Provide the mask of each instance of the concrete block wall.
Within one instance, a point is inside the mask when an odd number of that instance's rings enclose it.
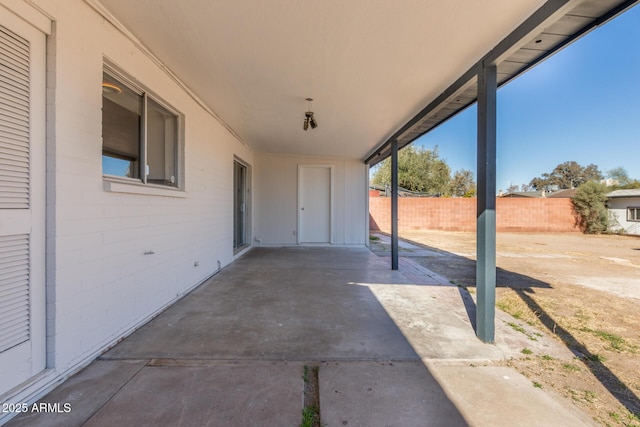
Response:
[[[576,225],[573,208],[570,199],[551,199],[497,198],[496,217],[498,231],[525,231],[568,232],[579,231]],[[476,198],[400,198],[398,208],[398,224],[399,230],[414,230],[475,231],[476,227]],[[370,217],[370,226],[372,230],[390,231],[391,217],[391,199],[386,197],[371,197],[369,201]]]
[[[554,232],[578,232],[580,231],[577,225],[575,213],[571,199],[565,198],[534,198],[530,199],[506,198],[497,199],[496,216],[498,231],[531,231]]]

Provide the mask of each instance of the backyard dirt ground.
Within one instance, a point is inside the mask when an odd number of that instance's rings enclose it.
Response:
[[[522,358],[505,361],[531,379],[535,386],[553,389],[587,411],[599,424],[640,427],[640,237],[605,235],[585,235],[577,233],[497,233],[497,307],[515,317],[513,328],[525,323],[553,336],[571,349],[576,356],[573,360],[560,360],[522,348]],[[475,294],[475,233],[414,230],[399,233],[402,238],[418,244],[422,248],[413,255],[408,248],[401,253]]]

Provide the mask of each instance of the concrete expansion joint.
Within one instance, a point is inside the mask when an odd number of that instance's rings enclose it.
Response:
[[[483,358],[477,359],[461,358],[457,359],[453,358],[443,359],[426,358],[422,358],[422,363],[426,366],[459,366],[461,365],[470,366],[491,365],[508,359],[506,357],[499,359],[495,359]]]
[[[396,363],[419,362],[433,359],[422,359],[417,356],[415,357],[379,358],[369,358],[361,357],[357,358],[343,357],[319,358],[291,358],[285,359],[275,358],[271,359],[265,358],[231,358],[227,359],[223,358],[157,358],[147,359],[146,366],[219,366],[242,365],[276,365],[299,364],[317,365],[325,363],[340,363],[344,364],[355,363]],[[98,359],[104,361],[142,361],[139,359],[109,358],[107,359]]]
[[[107,398],[103,402],[96,404],[96,405],[86,419],[87,422],[97,414],[102,408],[106,406],[129,384],[141,373],[148,364],[149,360],[136,360],[139,362],[145,362],[140,364],[134,372],[125,380],[111,391]]]

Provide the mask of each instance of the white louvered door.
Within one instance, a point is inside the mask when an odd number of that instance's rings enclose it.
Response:
[[[0,7],[0,395],[32,377],[45,368],[45,288],[44,259],[45,180],[45,35]]]

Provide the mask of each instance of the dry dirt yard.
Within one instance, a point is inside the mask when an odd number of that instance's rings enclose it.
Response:
[[[525,323],[553,336],[572,350],[576,356],[572,361],[558,360],[543,354],[536,354],[525,348],[521,358],[504,362],[530,378],[535,386],[554,389],[587,411],[600,425],[640,426],[640,237],[605,235],[585,235],[577,233],[497,233],[497,307],[515,317],[514,329]],[[475,232],[405,231],[400,236],[429,250],[413,260],[475,293]]]

